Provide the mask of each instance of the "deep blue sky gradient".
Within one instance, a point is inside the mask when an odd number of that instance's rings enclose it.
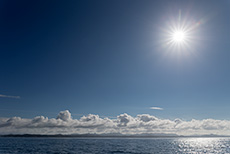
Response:
[[[230,42],[230,1],[224,0],[220,1],[212,0],[189,1],[171,0],[149,1],[145,0],[91,1],[0,1],[0,8],[0,94],[20,96],[22,99],[0,98],[0,117],[7,117],[18,116],[29,118],[40,115],[55,117],[58,112],[67,109],[77,117],[91,113],[106,116],[116,116],[122,113],[133,115],[146,113],[164,118],[200,119],[205,118],[230,119]],[[161,45],[162,28],[166,28],[168,18],[177,18],[180,9],[182,13],[182,17],[186,16],[198,22],[201,18],[208,20],[199,26],[196,32],[198,39],[194,41],[194,55],[179,58],[165,55],[166,50]],[[165,109],[161,111],[148,109],[153,105]]]

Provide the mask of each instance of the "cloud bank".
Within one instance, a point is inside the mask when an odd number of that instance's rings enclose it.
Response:
[[[186,121],[179,119],[172,120],[168,119],[160,119],[152,115],[146,114],[141,114],[134,117],[127,114],[126,113],[118,115],[115,119],[106,118],[102,118],[98,115],[90,114],[86,116],[83,116],[79,119],[73,119],[70,112],[66,110],[59,113],[56,118],[49,118],[42,116],[38,116],[31,119],[25,119],[20,117],[4,118],[0,118],[0,134],[65,134],[82,134],[89,133],[94,134],[115,133],[128,134],[133,135],[131,134],[153,133],[153,134],[158,133],[172,134],[185,135],[198,135],[211,134],[226,135],[230,135],[230,121],[226,120],[205,119],[201,120],[197,120],[193,119],[190,121]]]
[[[11,98],[20,99],[20,96],[13,96],[0,94],[0,97],[5,98]]]

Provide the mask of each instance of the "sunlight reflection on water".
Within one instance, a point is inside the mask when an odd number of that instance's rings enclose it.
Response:
[[[179,152],[192,153],[230,153],[230,151],[229,146],[230,142],[229,138],[179,138],[181,139],[177,139],[174,144],[179,146]]]

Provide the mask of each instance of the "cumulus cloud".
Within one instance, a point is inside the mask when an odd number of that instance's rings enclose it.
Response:
[[[150,109],[157,110],[163,110],[163,108],[157,107],[150,107]]]
[[[141,121],[146,122],[158,120],[157,119],[155,116],[153,116],[146,114],[140,114],[142,115],[137,115],[137,119],[139,119]]]
[[[71,113],[67,110],[63,111],[62,111],[58,114],[57,119],[60,119],[64,121],[68,121],[72,120]]]
[[[0,94],[0,97],[5,98],[11,98],[20,99],[20,96],[16,96],[6,95]]]
[[[163,133],[167,134],[190,135],[218,134],[219,135],[230,135],[230,120],[223,120],[207,119],[199,120],[193,119],[189,121],[178,119],[171,120],[169,119],[161,119],[149,114],[140,114],[134,117],[126,113],[118,115],[115,119],[106,118],[102,118],[98,115],[90,114],[86,116],[83,116],[79,119],[73,119],[70,112],[66,110],[59,113],[56,118],[50,118],[42,116],[38,116],[31,119],[27,119],[19,117],[4,118],[0,118],[0,134],[23,134],[27,133],[36,134],[83,134],[87,133],[96,134],[112,133],[131,134],[141,134],[145,133],[154,134]]]

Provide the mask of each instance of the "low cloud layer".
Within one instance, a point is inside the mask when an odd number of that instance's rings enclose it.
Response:
[[[167,119],[160,119],[154,116],[147,114],[141,114],[134,117],[127,114],[126,113],[118,115],[116,119],[102,118],[98,115],[90,114],[86,116],[83,116],[79,119],[73,119],[70,112],[67,110],[60,112],[57,116],[57,118],[49,118],[42,116],[38,116],[31,119],[25,119],[20,117],[4,118],[0,118],[0,134],[23,134],[27,133],[36,134],[77,134],[94,133],[98,134],[111,133],[132,134],[153,133],[153,134],[158,133],[172,134],[185,135],[198,135],[211,134],[226,135],[230,135],[230,121],[226,120],[221,120],[209,119],[185,121],[180,119],[171,120]]]
[[[16,96],[6,95],[0,94],[0,99],[1,97],[4,98],[11,98],[20,99],[20,96]]]

